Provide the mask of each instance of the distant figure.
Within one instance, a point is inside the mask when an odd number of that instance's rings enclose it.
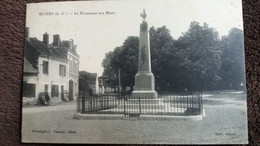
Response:
[[[48,94],[49,93],[44,92],[40,92],[39,95],[38,101],[38,105],[49,105],[50,103],[50,98]]]
[[[186,87],[184,90],[185,95],[186,94],[190,93],[189,92],[189,91]]]
[[[145,19],[147,15],[146,16],[145,9],[143,9],[143,13],[140,14],[140,16],[144,19]]]
[[[90,87],[89,89],[89,95],[92,96],[93,96],[93,91]]]

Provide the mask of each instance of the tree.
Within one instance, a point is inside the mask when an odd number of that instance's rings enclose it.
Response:
[[[221,61],[220,58],[221,51],[220,50],[220,40],[218,36],[218,32],[214,30],[214,28],[209,27],[205,22],[203,26],[200,26],[198,22],[191,22],[190,26],[187,32],[180,37],[177,42],[177,46],[179,50],[177,54],[181,57],[180,66],[181,74],[185,76],[180,77],[183,79],[182,85],[189,90],[197,91],[200,90],[210,90],[215,87],[216,83],[221,79],[218,74],[218,69],[219,71]]]
[[[105,58],[102,63],[102,65],[104,68],[103,76],[107,77],[107,83],[110,87],[114,87],[118,86],[118,78],[119,78],[118,74],[118,70],[121,69],[121,80],[122,86],[125,90],[126,87],[131,87],[131,89],[133,89],[134,83],[134,77],[137,71],[138,53],[138,46],[139,42],[138,37],[137,37],[132,36],[127,38],[121,47],[116,47],[113,51],[106,54]]]
[[[139,41],[138,37],[128,37],[123,44],[121,52],[120,64],[121,74],[122,87],[124,88],[128,86],[129,87],[133,90],[135,75],[137,73],[138,63],[138,53]]]
[[[241,29],[236,28],[232,28],[229,32],[227,36],[223,36],[222,39],[222,44],[223,52],[221,56],[222,60],[220,72],[222,79],[222,84],[225,89],[239,89],[241,84],[245,84],[244,80],[245,76],[244,75],[245,71],[244,66],[244,57],[243,32]]]
[[[172,75],[174,71],[171,66],[175,66],[175,60],[174,53],[175,49],[172,36],[170,34],[170,30],[165,27],[167,26],[163,26],[156,29],[153,27],[149,30],[150,38],[151,59],[151,63],[152,71],[155,77],[155,82],[156,90],[160,92],[160,91],[173,90],[171,86],[170,86],[172,81],[173,81]]]
[[[89,73],[85,71],[80,71],[79,74],[79,93],[82,94],[86,94],[90,88],[90,84],[89,82],[91,79],[91,75],[92,77],[91,73]]]
[[[108,80],[105,80],[105,84],[112,88],[116,88],[116,87],[118,84],[118,76],[117,72],[118,68],[118,63],[114,63],[119,59],[115,58],[119,55],[115,55],[118,54],[121,49],[121,47],[117,47],[113,52],[111,51],[107,53],[106,52],[105,58],[102,63],[102,65],[104,68],[103,76]]]
[[[187,32],[182,35],[178,40],[174,40],[170,34],[170,31],[165,26],[155,29],[153,26],[149,31],[150,36],[151,58],[151,63],[152,71],[155,77],[155,82],[156,90],[160,92],[168,92],[190,90],[190,91],[207,90],[214,89],[221,78],[218,76],[221,61],[220,58],[220,40],[217,31],[205,24],[201,27],[198,22],[191,22],[190,27]],[[115,48],[115,50],[106,54],[106,56],[103,62],[104,71],[103,75],[108,77],[111,85],[118,85],[118,69],[121,68],[121,79],[123,88],[128,86],[133,88],[134,84],[134,77],[137,72],[138,58],[138,37],[128,37],[125,41],[122,46]]]

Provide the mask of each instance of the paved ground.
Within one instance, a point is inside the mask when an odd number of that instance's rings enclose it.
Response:
[[[163,120],[158,119],[150,120],[127,119],[111,120],[77,120],[73,119],[76,109],[76,103],[66,103],[61,105],[42,107],[32,107],[23,109],[22,136],[22,141],[52,142],[69,143],[73,142],[94,143],[163,143],[241,143],[247,143],[247,138],[246,109],[244,94],[238,93],[223,93],[217,95],[204,97],[204,108],[206,112],[206,117],[199,121],[187,121],[175,119]]]

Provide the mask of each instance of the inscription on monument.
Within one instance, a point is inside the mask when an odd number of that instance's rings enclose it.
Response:
[[[145,50],[145,46],[146,45],[142,46],[141,51],[142,64],[143,66],[146,60],[146,54]]]

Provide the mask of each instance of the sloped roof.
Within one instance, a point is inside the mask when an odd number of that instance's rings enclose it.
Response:
[[[24,72],[27,73],[38,73],[38,72],[28,60],[24,57]]]
[[[76,48],[77,50],[77,45],[69,44],[67,43],[70,41],[64,40],[66,41],[61,41],[61,44],[58,46],[57,47],[63,54],[67,56],[68,52],[69,52],[78,57],[80,56],[77,54]],[[71,45],[73,46],[70,46]]]
[[[30,38],[30,41],[29,42],[35,50],[41,54],[48,55],[54,58],[58,59],[67,60],[67,58],[58,48],[52,47],[54,46],[44,44],[41,40],[40,42],[37,38]]]
[[[56,48],[50,45],[46,45],[41,41],[36,38],[30,38],[25,40],[25,50],[24,57],[26,60],[24,65],[27,63],[28,66],[31,66],[29,71],[36,70],[38,70],[38,58],[40,55],[48,57],[46,56],[48,56],[53,59],[55,59],[63,61],[67,61],[67,57],[58,49],[60,48]]]
[[[25,43],[25,49],[24,56],[28,62],[32,65],[33,68],[37,70],[38,68],[37,63],[38,65],[38,58],[40,54],[31,44],[30,42],[29,44],[29,42],[26,38]]]

